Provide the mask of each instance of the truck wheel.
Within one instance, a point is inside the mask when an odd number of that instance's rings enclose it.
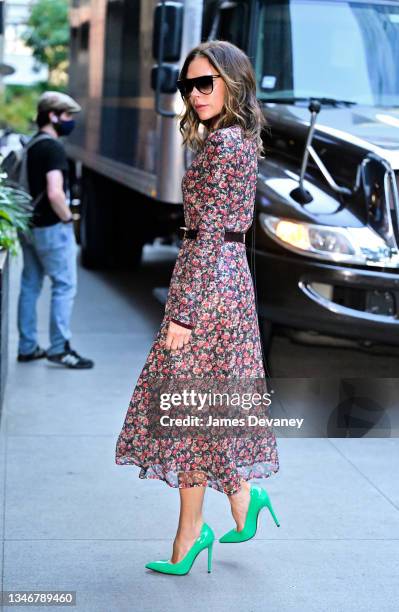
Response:
[[[142,208],[132,203],[132,193],[109,179],[85,169],[82,178],[82,195],[80,229],[81,255],[81,261],[83,266],[89,269],[123,269],[134,270],[141,264],[143,246],[146,241],[146,223],[140,212]]]
[[[89,269],[101,269],[109,266],[110,250],[112,247],[111,224],[107,222],[107,214],[106,203],[103,198],[101,186],[103,182],[102,178],[89,171],[85,171],[82,177],[82,193],[80,227],[81,261],[83,266]]]
[[[113,211],[114,215],[112,224],[113,228],[112,253],[112,258],[113,266],[119,269],[134,270],[141,266],[143,247],[145,242],[143,229],[141,226],[136,206],[129,204],[114,206]],[[142,235],[137,231],[137,227],[141,227]]]

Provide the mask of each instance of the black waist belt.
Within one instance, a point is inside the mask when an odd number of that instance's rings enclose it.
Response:
[[[224,241],[233,241],[245,243],[245,232],[225,231],[224,236]],[[184,227],[186,226],[182,226],[178,229],[180,230],[179,234],[181,239],[187,238],[191,239],[195,239],[198,233],[198,229],[191,229]]]

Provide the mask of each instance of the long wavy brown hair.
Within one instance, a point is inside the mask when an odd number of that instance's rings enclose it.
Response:
[[[232,43],[222,40],[214,40],[201,43],[190,51],[185,60],[179,75],[179,79],[186,78],[190,62],[197,57],[205,57],[222,77],[224,81],[226,94],[222,110],[211,129],[209,124],[214,118],[202,121],[190,102],[190,98],[184,99],[185,109],[179,116],[180,121],[179,128],[183,138],[183,144],[187,144],[193,150],[201,149],[209,132],[221,128],[238,124],[242,127],[244,136],[255,140],[257,145],[257,154],[260,159],[264,158],[264,149],[261,134],[264,127],[268,125],[256,96],[256,79],[252,65],[247,55],[238,47]],[[206,138],[201,138],[198,127],[202,124],[206,127]]]

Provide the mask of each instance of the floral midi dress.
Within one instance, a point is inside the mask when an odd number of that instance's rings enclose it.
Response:
[[[239,124],[209,132],[202,148],[182,177],[182,185],[185,226],[199,229],[196,239],[183,238],[173,270],[163,320],[154,340],[132,395],[123,426],[116,443],[115,463],[121,465],[135,465],[140,467],[139,477],[159,479],[176,488],[209,486],[228,495],[240,490],[240,479],[266,478],[279,469],[276,439],[270,426],[261,437],[228,437],[203,440],[199,436],[161,439],[154,437],[149,429],[149,393],[152,377],[214,376],[219,377],[265,377],[253,285],[244,243],[224,240],[224,230],[246,232],[252,224],[254,209],[258,167],[256,145],[253,139],[245,137]],[[165,348],[165,341],[170,320],[192,330],[188,344],[173,351]]]

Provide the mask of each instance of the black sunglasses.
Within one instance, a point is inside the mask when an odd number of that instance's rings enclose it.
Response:
[[[189,96],[193,90],[194,86],[195,86],[197,90],[204,94],[208,94],[212,93],[213,89],[213,79],[221,77],[221,75],[207,75],[189,79],[185,78],[177,81],[177,87],[180,92],[181,96],[184,98]]]

